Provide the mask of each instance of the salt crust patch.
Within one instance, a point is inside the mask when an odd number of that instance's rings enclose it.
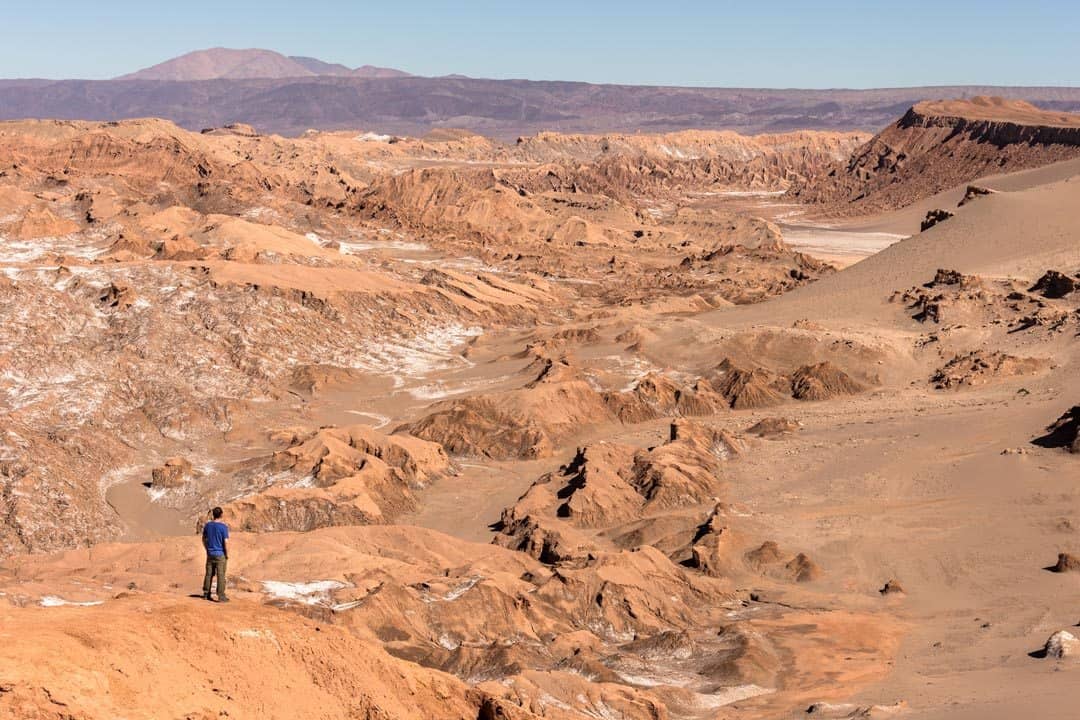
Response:
[[[29,263],[53,253],[89,260],[101,255],[106,249],[87,244],[87,238],[77,233],[60,237],[43,237],[30,240],[16,240],[0,235],[0,263]]]
[[[784,195],[786,190],[770,191],[751,190],[747,191],[733,191],[723,191],[716,194],[729,197],[774,197]]]
[[[460,598],[470,590],[484,578],[481,576],[474,576],[469,578],[464,582],[449,591],[444,595],[440,597],[432,596],[427,596],[423,597],[424,602],[430,603],[439,602],[453,602]]]
[[[747,699],[776,692],[772,689],[751,684],[722,688],[710,693],[693,693],[693,699],[696,706],[701,709],[714,709]],[[668,676],[662,675],[642,675],[618,672],[619,677],[625,682],[632,685],[649,688],[667,686],[672,687],[687,688],[694,683],[695,678],[678,674]]]
[[[452,350],[463,345],[470,339],[483,333],[480,327],[468,327],[454,323],[446,325],[430,327],[411,337],[394,337],[370,344],[359,354],[352,359],[352,368],[387,374],[401,375],[414,378],[421,377],[433,371],[458,367],[471,367],[472,363],[459,355],[453,354]]]
[[[472,391],[497,384],[511,378],[508,374],[491,378],[474,380],[466,380],[451,384],[441,381],[433,382],[410,388],[406,392],[416,398],[422,400],[436,400],[452,396],[468,393]]]
[[[747,699],[776,692],[772,689],[765,688],[752,684],[748,684],[721,689],[713,693],[708,694],[696,693],[695,699],[698,706],[704,709],[717,708]]]
[[[87,607],[101,605],[104,601],[85,601],[81,602],[75,601],[69,601],[57,596],[48,595],[42,597],[38,602],[43,607],[51,607],[72,606]]]
[[[387,416],[378,413],[355,410],[347,410],[348,413],[362,417],[366,417],[374,421],[375,420],[374,429],[379,429],[391,423],[391,418]]]
[[[395,250],[409,252],[424,252],[431,249],[426,244],[406,241],[402,239],[394,240],[362,240],[338,241],[340,252],[344,254],[355,254],[361,252],[375,250]],[[385,232],[380,234],[385,236]],[[396,236],[400,238],[405,236]]]
[[[786,228],[782,229],[784,240],[794,248],[810,251],[819,251],[856,254],[874,254],[907,237],[906,235],[882,232],[859,232],[836,230],[825,228]]]
[[[307,605],[329,605],[330,592],[350,586],[344,582],[333,580],[319,580],[321,581],[303,582],[262,581],[263,592],[275,598],[292,601]]]

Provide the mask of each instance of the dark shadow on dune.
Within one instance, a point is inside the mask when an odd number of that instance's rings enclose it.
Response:
[[[1068,447],[1073,440],[1073,436],[1069,433],[1067,428],[1058,428],[1050,432],[1031,441],[1032,444],[1040,447],[1052,449]]]
[[[1013,334],[1025,331],[1038,324],[1033,320],[1026,318],[1020,320],[1018,326],[1008,330],[1008,334]]]
[[[1080,429],[1080,406],[1074,406],[1053,424],[1048,427],[1046,434],[1031,441],[1035,445],[1046,448],[1068,448],[1077,440],[1077,434]]]

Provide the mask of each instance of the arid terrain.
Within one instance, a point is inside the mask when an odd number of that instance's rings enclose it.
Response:
[[[214,48],[190,53],[109,80],[0,79],[0,120],[47,118],[108,121],[149,117],[164,118],[192,131],[243,121],[262,132],[296,136],[311,128],[351,130],[360,127],[377,133],[422,136],[433,130],[464,128],[507,141],[544,131],[600,133],[658,133],[692,129],[736,130],[743,133],[782,132],[802,130],[877,131],[919,101],[992,95],[1036,103],[1042,108],[1063,112],[1080,112],[1080,87],[945,86],[856,89],[794,89],[646,86],[468,77],[456,74],[433,77],[415,76],[398,69],[363,66],[354,68],[309,57],[288,56],[265,49]]]
[[[270,136],[239,122],[194,133],[165,120],[0,122],[0,717],[90,720],[94,718],[665,719],[1075,717],[1080,700],[1080,115],[1009,98],[932,100],[897,109],[879,132],[804,130],[746,136],[728,130],[587,134],[539,132],[508,141],[443,127],[417,137],[360,129]],[[197,533],[216,504],[230,527],[231,605],[200,599],[204,554]],[[397,82],[388,72],[279,56],[259,59],[284,77],[306,71],[323,82]],[[262,75],[228,54],[157,67],[131,82]]]

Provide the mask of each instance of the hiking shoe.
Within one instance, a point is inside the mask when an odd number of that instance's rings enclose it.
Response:
[[[212,601],[211,595],[208,593],[202,595],[202,599],[209,601]]]
[[[218,602],[222,603],[226,603],[230,602],[230,598],[223,596],[219,596],[218,598]]]

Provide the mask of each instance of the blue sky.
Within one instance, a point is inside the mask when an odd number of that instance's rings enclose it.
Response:
[[[132,0],[41,0],[0,6],[0,77],[104,78],[141,68],[194,49],[210,47],[260,47],[352,65],[371,64],[396,67],[421,75],[460,73],[477,77],[581,80],[600,82],[758,87],[873,87],[936,84],[1080,85],[1080,0],[1031,0],[1027,2],[925,0],[800,2],[787,0],[748,2],[518,1],[443,2],[408,0],[375,3],[320,0],[277,1]]]

